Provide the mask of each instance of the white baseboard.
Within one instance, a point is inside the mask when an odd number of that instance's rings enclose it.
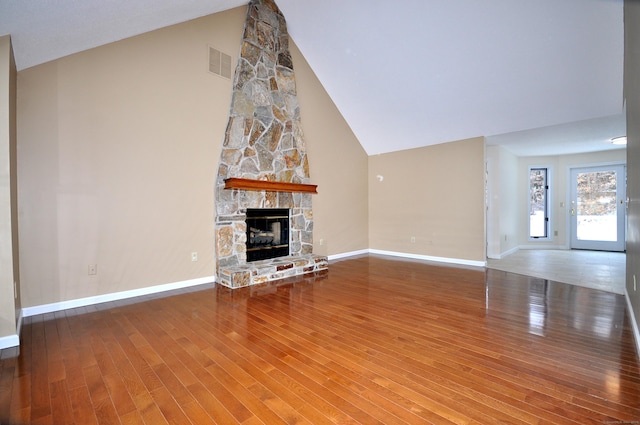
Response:
[[[639,325],[635,318],[636,318],[631,301],[627,288],[625,286],[625,298],[627,302],[628,310],[629,311],[634,335],[638,354],[640,357],[640,334]]]
[[[0,350],[4,349],[9,348],[15,347],[20,345],[19,336],[21,332],[22,321],[23,317],[23,310],[21,309],[18,317],[16,329],[16,334],[0,338]]]
[[[157,293],[215,282],[215,276],[211,276],[166,284],[125,291],[83,298],[36,306],[23,308],[22,311],[22,316],[26,317],[69,309],[81,307],[125,299]]]
[[[19,346],[20,342],[19,343],[19,338],[17,334],[13,335],[11,335],[4,337],[0,337],[0,350],[3,349]]]
[[[502,259],[507,256],[516,252],[520,249],[519,247],[515,247],[511,249],[501,253],[497,255],[488,255],[488,258],[498,260]]]
[[[329,261],[333,260],[337,260],[346,258],[359,255],[368,254],[370,250],[366,249],[362,249],[364,250],[361,250],[349,252],[331,255],[327,257]]]
[[[429,261],[463,265],[471,266],[484,267],[486,266],[486,261],[476,261],[459,259],[442,257],[438,257],[406,253],[373,249],[365,249],[344,253],[336,254],[328,256],[328,260],[337,260],[364,254],[375,254],[422,260]]]
[[[462,265],[480,267],[486,267],[486,261],[479,261],[460,259],[444,257],[439,257],[406,253],[373,249],[368,249],[369,253],[383,255],[400,257],[404,258],[421,260],[428,261]]]

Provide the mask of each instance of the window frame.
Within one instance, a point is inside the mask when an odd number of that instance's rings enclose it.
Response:
[[[552,192],[552,186],[550,182],[552,181],[552,170],[550,166],[546,165],[536,166],[532,165],[528,167],[527,180],[527,237],[529,241],[549,241],[553,240],[552,223],[552,210],[551,206]],[[531,172],[536,170],[545,170],[546,175],[545,188],[545,201],[544,205],[545,211],[545,219],[544,223],[545,227],[545,236],[531,236],[531,217],[530,213],[531,209]]]

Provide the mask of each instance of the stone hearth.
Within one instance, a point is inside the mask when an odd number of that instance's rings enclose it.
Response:
[[[285,183],[310,184],[309,165],[304,142],[292,62],[288,47],[289,38],[284,17],[273,0],[253,0],[249,3],[240,54],[234,77],[230,114],[219,162],[215,191],[216,214],[215,221],[216,275],[219,283],[234,288],[266,282],[286,277],[328,269],[328,259],[313,254],[313,218],[311,193],[279,192],[264,190],[225,189],[225,180],[235,178]],[[285,208],[290,210],[289,256],[268,260],[246,263],[246,208]]]
[[[222,267],[217,277],[219,283],[230,288],[237,288],[269,282],[293,276],[327,270],[328,266],[327,258],[311,254],[312,255],[281,257],[274,259],[253,262],[234,267]]]

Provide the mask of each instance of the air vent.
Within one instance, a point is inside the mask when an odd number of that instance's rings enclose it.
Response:
[[[231,79],[231,56],[224,53],[212,47],[209,47],[209,71],[214,74],[221,76],[228,79]]]

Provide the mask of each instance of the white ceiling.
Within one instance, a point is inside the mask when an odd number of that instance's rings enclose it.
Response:
[[[622,85],[623,73],[623,0],[406,0],[398,1],[364,0],[276,0],[286,18],[290,34],[369,155],[488,135],[488,144],[502,144],[518,155],[559,154],[610,149],[606,139],[625,133]],[[0,35],[11,34],[17,66],[21,70],[83,50],[248,3],[244,0],[0,0]]]

